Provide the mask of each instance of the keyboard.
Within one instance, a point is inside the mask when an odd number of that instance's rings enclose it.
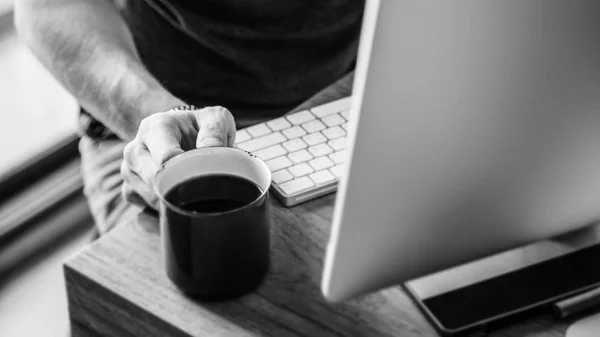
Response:
[[[346,143],[346,134],[350,104],[350,97],[341,99],[265,122],[248,127],[237,131],[236,136],[235,146],[251,153],[264,160],[272,173],[272,192],[283,205],[290,207],[298,204],[336,191],[339,179],[343,173],[343,165],[347,156]]]

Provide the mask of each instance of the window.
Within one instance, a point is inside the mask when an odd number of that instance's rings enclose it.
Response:
[[[43,151],[49,147],[76,132],[78,105],[74,98],[57,82],[18,38],[12,23],[12,11],[5,0],[0,0],[0,144],[0,176],[36,156],[43,155]]]
[[[12,0],[0,0],[0,188],[0,250],[5,258],[0,263],[0,271],[10,269],[10,265],[18,265],[19,260],[44,249],[44,245],[58,239],[82,224],[83,218],[77,217],[61,220],[60,226],[47,224],[49,216],[70,209],[75,200],[81,200],[82,183],[79,170],[77,125],[78,103],[52,76],[18,37],[13,24]]]

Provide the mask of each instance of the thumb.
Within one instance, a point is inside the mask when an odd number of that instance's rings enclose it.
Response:
[[[217,147],[226,146],[226,143],[225,143],[220,139],[214,137],[210,137],[204,138],[198,137],[196,145],[196,148],[211,147]]]
[[[223,147],[228,146],[228,137],[235,135],[235,123],[231,114],[227,109],[219,106],[208,107],[198,111],[194,112],[198,127],[198,133],[196,141],[196,148],[207,147]],[[234,132],[230,132],[232,128]]]
[[[215,125],[206,125],[201,126],[197,137],[196,144],[196,148],[209,147],[216,147],[227,146],[227,133],[219,127],[218,123]]]

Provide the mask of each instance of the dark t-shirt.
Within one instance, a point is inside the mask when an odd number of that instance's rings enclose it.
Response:
[[[198,106],[222,105],[228,108],[237,120],[247,118],[271,118],[281,115],[322,89],[335,82],[353,69],[355,63],[364,5],[364,0],[115,0],[134,37],[136,46],[147,69],[172,93],[188,103]]]

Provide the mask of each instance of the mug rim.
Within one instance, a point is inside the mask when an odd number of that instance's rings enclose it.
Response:
[[[198,218],[220,216],[242,211],[255,205],[265,198],[269,192],[272,182],[272,173],[264,161],[255,155],[247,151],[233,147],[205,147],[186,151],[175,156],[163,163],[153,178],[153,188],[155,193],[161,202],[165,204],[170,209],[186,216]],[[158,190],[158,184],[156,183],[158,176],[166,170],[171,165],[175,162],[181,161],[183,157],[188,157],[196,155],[201,152],[211,149],[213,151],[219,151],[235,153],[242,153],[259,163],[267,174],[268,185],[261,193],[258,197],[251,202],[241,207],[226,211],[220,212],[213,212],[199,213],[186,210],[168,201]],[[199,174],[192,177],[197,177],[205,176],[208,174]],[[240,176],[239,177],[249,180],[251,179]]]

